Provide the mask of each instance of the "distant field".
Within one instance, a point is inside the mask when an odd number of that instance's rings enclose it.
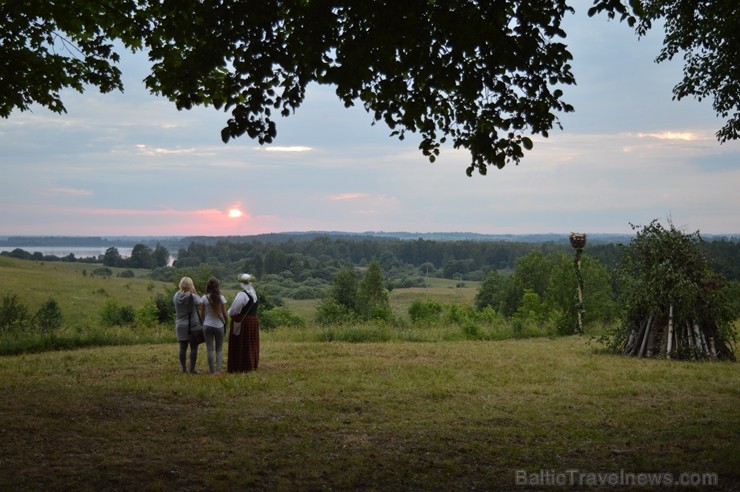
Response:
[[[7,293],[14,294],[34,312],[47,299],[54,298],[59,304],[65,317],[82,327],[97,323],[100,310],[107,298],[115,298],[121,305],[130,305],[137,308],[159,293],[163,293],[174,285],[145,278],[148,270],[133,270],[135,278],[122,278],[115,276],[124,268],[111,268],[113,275],[109,278],[93,275],[94,270],[102,265],[62,262],[36,262],[4,257],[0,257],[0,299]],[[428,288],[393,289],[389,296],[394,314],[408,319],[408,308],[415,299],[432,300],[445,304],[461,304],[472,305],[480,282],[465,281],[463,287],[456,287],[458,280],[427,278]],[[317,301],[284,299],[286,306],[306,321],[311,322],[315,317]],[[236,291],[225,290],[225,294],[230,301],[235,297]]]
[[[430,300],[445,304],[463,304],[472,306],[481,282],[471,281],[465,281],[463,287],[457,287],[458,280],[434,278],[424,278],[429,286],[425,288],[397,288],[392,290],[389,295],[391,308],[395,316],[408,320],[408,309],[415,300]],[[317,300],[295,300],[285,298],[284,303],[293,312],[308,322],[313,321],[316,313]]]
[[[109,278],[93,275],[93,271],[103,265],[62,262],[39,262],[0,257],[0,274],[2,278],[0,285],[0,299],[7,294],[14,294],[34,313],[46,299],[53,298],[58,302],[64,316],[69,321],[80,327],[91,326],[98,323],[100,310],[108,298],[113,298],[123,305],[130,305],[136,308],[153,298],[157,293],[164,293],[169,284],[144,278],[145,270],[134,270],[135,278],[121,278],[115,276],[125,269],[112,267],[113,275]]]

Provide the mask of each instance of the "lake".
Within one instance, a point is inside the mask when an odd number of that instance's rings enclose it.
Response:
[[[16,249],[21,249],[32,254],[38,252],[45,256],[55,256],[62,258],[72,254],[77,258],[83,258],[96,257],[104,255],[106,250],[111,246],[96,247],[86,246],[2,246],[0,251],[4,251],[11,252]],[[115,246],[122,258],[130,258],[133,247],[126,247]],[[172,265],[175,258],[171,255],[168,261],[168,265]]]

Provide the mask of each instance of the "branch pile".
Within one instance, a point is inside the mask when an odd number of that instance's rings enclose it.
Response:
[[[610,341],[610,348],[616,353],[638,357],[660,357],[680,359],[707,359],[735,361],[733,342],[736,338],[733,325],[739,314],[734,312],[725,280],[710,268],[700,246],[702,241],[699,233],[685,234],[672,226],[665,228],[654,221],[637,233],[636,238],[626,247],[623,263],[619,273],[624,313],[622,324]]]

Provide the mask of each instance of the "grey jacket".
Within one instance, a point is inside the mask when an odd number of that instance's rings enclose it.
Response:
[[[189,327],[194,327],[199,325],[199,319],[196,311],[203,302],[200,295],[179,291],[174,294],[173,299],[176,314],[175,325],[176,336],[178,341],[184,341],[189,339]]]

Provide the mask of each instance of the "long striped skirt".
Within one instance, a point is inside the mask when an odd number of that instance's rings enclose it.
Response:
[[[259,318],[255,316],[244,317],[241,323],[240,335],[233,335],[233,328],[229,333],[228,346],[227,372],[244,372],[257,369],[259,361]]]

